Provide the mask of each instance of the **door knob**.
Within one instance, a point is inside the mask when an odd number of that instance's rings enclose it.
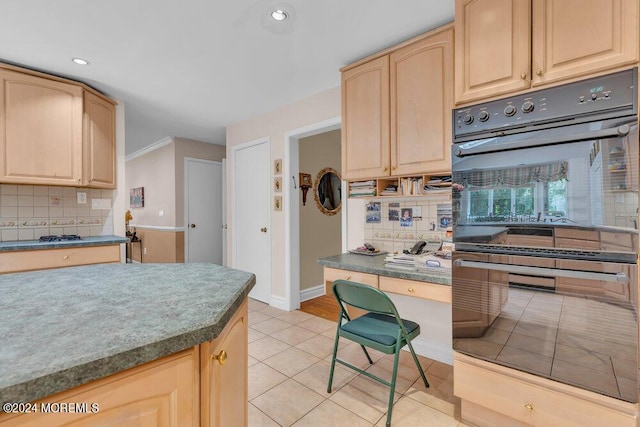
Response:
[[[196,228],[196,224],[192,224],[194,223],[190,224],[190,228]]]
[[[267,228],[265,227],[263,227],[259,230],[264,233],[268,232],[267,231]]]

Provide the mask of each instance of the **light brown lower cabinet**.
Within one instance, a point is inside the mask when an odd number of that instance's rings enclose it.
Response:
[[[248,420],[248,307],[247,300],[243,303],[229,322],[219,337],[211,341],[200,345],[200,355],[201,401],[201,427],[248,426]]]
[[[615,399],[523,372],[480,360],[454,352],[454,394],[461,399],[461,416],[463,421],[481,427],[559,426],[566,427],[601,427],[605,426],[628,427],[636,427],[638,420],[638,405]]]
[[[23,251],[8,251],[0,253],[0,274],[6,273],[37,270],[93,264],[120,262],[120,245],[114,245],[83,247],[77,247]]]
[[[37,427],[46,426],[50,427],[129,426],[156,426],[177,427],[198,426],[197,353],[195,347],[181,352],[43,399],[38,402],[39,412],[16,415],[0,414],[0,427]],[[47,404],[54,411],[62,404],[87,404],[85,413],[56,413],[44,412]],[[74,405],[74,411],[80,409]]]
[[[48,404],[55,409],[60,407],[58,403],[86,404],[86,413],[52,413],[0,414],[0,427],[22,426],[27,427],[82,427],[107,426],[148,427],[190,427],[247,426],[248,394],[247,372],[248,366],[248,331],[247,322],[248,304],[246,298],[217,338],[180,352],[40,400],[39,404]]]

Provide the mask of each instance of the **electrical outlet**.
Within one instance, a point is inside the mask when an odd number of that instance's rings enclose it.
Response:
[[[159,214],[158,212],[159,217],[164,217],[164,212],[163,210],[159,210]]]
[[[85,204],[87,203],[86,192],[78,192],[77,195],[77,203],[80,204]]]

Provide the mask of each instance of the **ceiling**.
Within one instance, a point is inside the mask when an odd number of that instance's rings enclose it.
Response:
[[[225,144],[225,127],[337,86],[340,82],[339,68],[363,57],[453,20],[454,0],[237,0],[230,1],[210,0],[2,0],[0,17],[0,60],[79,80],[124,103],[125,107],[126,153],[130,154],[166,137],[180,137],[220,144]],[[290,19],[279,23],[271,20],[268,16],[273,7],[283,7],[290,11]],[[70,61],[75,57],[87,59],[91,65],[79,66]]]

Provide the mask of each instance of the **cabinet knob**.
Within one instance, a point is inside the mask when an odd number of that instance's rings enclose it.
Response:
[[[525,406],[526,409],[530,411],[533,411],[534,409],[533,405],[531,403],[527,403]]]
[[[192,223],[191,225],[190,223],[190,228],[196,228],[196,224]]]
[[[69,259],[69,257],[70,256],[66,255],[62,258],[65,260]]]
[[[520,76],[522,80],[526,80],[527,76],[527,73],[524,72],[520,74],[522,75]]]
[[[537,68],[536,73],[536,75],[541,76],[543,75],[543,72],[541,68]]]
[[[384,167],[383,170],[384,172],[388,171],[388,167]]]
[[[346,275],[345,280],[350,280],[351,278],[351,276],[347,276]]]
[[[227,359],[227,354],[225,350],[221,350],[217,355],[212,355],[211,357],[212,361],[219,361],[217,362],[221,365],[223,365],[226,363]]]
[[[81,182],[81,178],[77,178],[77,182],[80,183]]]
[[[266,233],[267,231],[267,227],[262,227],[260,230],[261,232]]]
[[[398,168],[396,166],[392,166],[391,169],[391,170],[395,170]]]
[[[408,292],[412,293],[416,291],[415,290],[414,288],[408,288]]]

